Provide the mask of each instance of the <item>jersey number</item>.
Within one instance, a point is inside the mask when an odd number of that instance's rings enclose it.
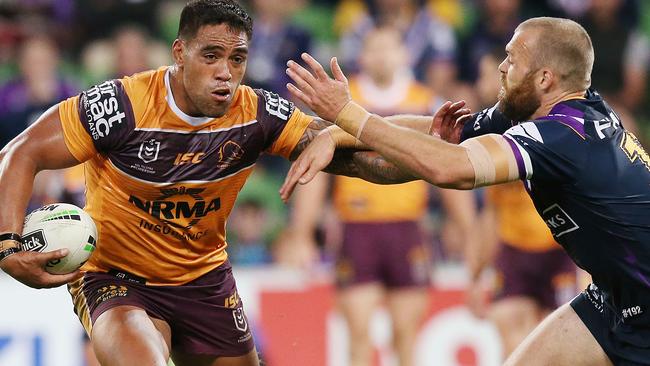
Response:
[[[632,133],[626,131],[622,140],[620,146],[623,151],[627,156],[633,164],[638,158],[645,165],[648,170],[650,170],[650,157],[638,140]]]

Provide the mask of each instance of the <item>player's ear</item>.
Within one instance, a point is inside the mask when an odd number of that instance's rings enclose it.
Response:
[[[551,70],[547,68],[543,68],[539,70],[538,86],[543,90],[547,90],[550,88],[554,81],[555,76],[552,70]]]
[[[172,56],[174,60],[175,63],[179,66],[183,66],[184,62],[184,52],[185,44],[182,40],[178,39],[175,39],[172,46]]]

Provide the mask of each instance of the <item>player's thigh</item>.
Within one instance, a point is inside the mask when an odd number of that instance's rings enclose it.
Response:
[[[506,361],[505,366],[517,366],[521,365],[530,366],[542,365],[567,366],[583,366],[613,365],[605,353],[584,324],[569,304],[565,304],[548,316],[521,344]]]
[[[144,364],[166,366],[168,361],[171,341],[171,331],[169,326],[165,321],[149,317],[142,308],[124,305],[111,308],[100,315],[93,325],[91,339],[96,356],[103,366]]]
[[[172,351],[172,359],[175,366],[259,366],[260,363],[258,357],[257,351],[254,349],[246,354],[241,356],[231,357],[219,357],[199,355],[193,355],[176,351]]]
[[[339,309],[346,320],[350,329],[354,332],[363,332],[367,330],[374,311],[380,304],[383,300],[384,292],[383,286],[375,282],[359,284],[348,286],[338,290],[337,298]]]
[[[407,330],[412,329],[414,332],[418,329],[416,325],[420,323],[425,314],[429,304],[429,291],[427,287],[411,287],[407,288],[391,289],[387,291],[387,306],[390,313],[394,328],[398,330]]]

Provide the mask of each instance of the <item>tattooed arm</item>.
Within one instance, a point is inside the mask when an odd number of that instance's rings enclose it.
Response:
[[[381,184],[395,184],[420,179],[402,170],[375,152],[366,150],[354,137],[346,133],[331,123],[315,117],[303,134],[290,156],[290,161],[295,161],[316,138],[320,134],[330,133],[331,139],[326,139],[325,136],[321,137],[323,143],[333,143],[336,148],[329,164],[322,170],[329,173],[361,178],[368,181]],[[422,120],[420,116],[406,116],[398,121],[410,122],[412,120],[418,122]],[[327,150],[325,146],[321,149],[312,148],[325,159]]]
[[[335,126],[333,123],[324,120],[317,117],[314,117],[310,124],[309,124],[301,137],[291,153],[289,157],[289,161],[295,161],[313,140],[328,127]],[[340,146],[337,143],[337,147],[343,147],[345,146]],[[351,135],[348,136],[352,137]]]
[[[350,149],[340,149],[335,152],[334,157],[330,163],[323,171],[334,174],[360,178],[367,181],[379,184],[398,184],[420,179],[412,174],[401,169],[394,164],[386,160],[384,157],[373,151],[361,151]]]
[[[286,201],[292,193],[297,183],[305,184],[311,180],[318,171],[322,170],[334,174],[361,178],[368,181],[381,184],[394,184],[421,179],[389,162],[375,152],[359,150],[356,138],[341,131],[330,123],[321,119],[315,118],[308,127],[290,155],[290,160],[294,161],[288,173],[280,192],[282,199]]]

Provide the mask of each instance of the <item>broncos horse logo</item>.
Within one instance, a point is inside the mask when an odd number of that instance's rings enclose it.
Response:
[[[221,169],[225,169],[231,166],[240,160],[243,156],[245,151],[240,145],[233,141],[229,140],[220,147],[219,152],[219,159],[217,163],[217,167]]]

